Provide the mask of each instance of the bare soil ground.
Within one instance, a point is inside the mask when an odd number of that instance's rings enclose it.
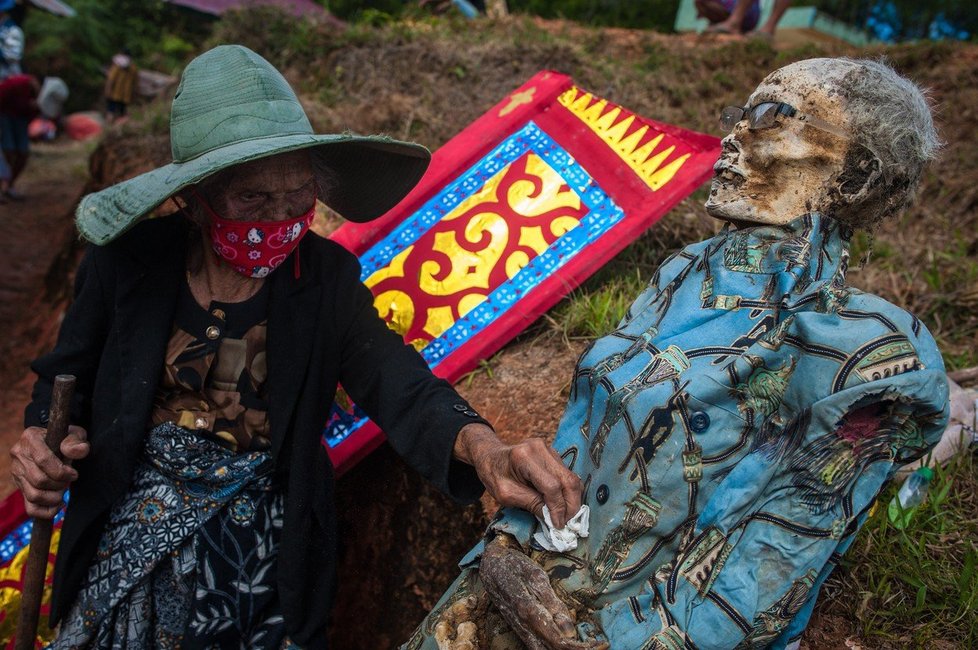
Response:
[[[540,68],[569,72],[584,87],[649,117],[713,133],[717,108],[741,101],[767,71],[802,57],[855,53],[839,46],[805,45],[778,52],[763,44],[621,30],[596,30],[558,21],[518,21],[494,24],[462,34],[456,24],[399,25],[342,36],[240,17],[225,24],[217,40],[246,43],[285,69],[302,95],[314,124],[323,131],[385,132],[437,147]],[[872,243],[875,264],[852,272],[853,283],[916,311],[935,334],[953,365],[974,365],[978,339],[978,199],[975,107],[978,103],[978,46],[920,45],[887,50],[896,67],[931,87],[948,149],[924,182],[921,203],[898,223],[885,224]],[[458,507],[420,480],[385,446],[341,479],[337,494],[344,544],[333,645],[342,649],[393,648],[406,637],[457,574],[455,563],[479,536],[495,504]],[[53,343],[79,253],[70,217],[81,189],[94,190],[169,161],[164,107],[148,109],[142,121],[110,132],[91,160],[91,178],[84,177],[86,150],[81,144],[38,147],[21,188],[31,197],[23,204],[0,206],[0,234],[7,260],[0,282],[0,497],[11,490],[6,450],[20,430],[20,414],[32,381],[25,363]],[[562,412],[572,368],[584,342],[565,340],[545,324],[538,324],[459,384],[459,390],[492,420],[503,439],[553,435]],[[695,197],[682,203],[642,238],[638,264],[649,272],[669,250],[709,234],[714,227]],[[856,638],[854,620],[818,611],[802,645],[808,648],[888,648]],[[852,594],[830,593],[829,598],[850,599]]]
[[[88,161],[93,145],[66,140],[34,146],[31,158],[17,188],[25,194],[25,201],[0,205],[0,237],[4,250],[4,266],[0,278],[0,423],[0,499],[14,490],[9,471],[9,449],[22,429],[23,410],[28,402],[32,377],[26,364],[53,345],[70,290],[69,279],[80,251],[71,216],[88,178]]]

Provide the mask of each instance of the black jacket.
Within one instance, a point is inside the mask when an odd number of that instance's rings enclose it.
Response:
[[[291,258],[269,276],[270,290],[267,336],[269,417],[276,474],[287,495],[278,572],[281,605],[290,638],[304,648],[325,648],[327,622],[335,588],[336,532],[333,470],[320,437],[338,384],[382,427],[395,450],[430,481],[459,501],[472,501],[483,491],[472,468],[451,459],[455,436],[463,425],[479,420],[448,383],[434,377],[421,357],[377,316],[370,292],[360,283],[358,259],[335,243],[309,233],[300,244],[301,274],[296,280]],[[100,539],[112,503],[127,493],[142,446],[172,324],[180,283],[184,281],[185,255],[189,234],[186,221],[180,216],[147,220],[107,246],[90,246],[78,270],[74,300],[66,315],[54,350],[31,364],[38,377],[25,417],[26,425],[45,425],[54,376],[62,372],[77,375],[72,421],[88,429],[92,452],[76,466],[80,477],[72,486],[55,568],[51,624],[63,617],[76,597]]]

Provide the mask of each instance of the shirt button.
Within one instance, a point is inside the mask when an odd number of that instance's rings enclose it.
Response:
[[[690,415],[690,427],[693,432],[700,433],[708,429],[710,422],[710,418],[708,414],[702,411],[697,411]]]
[[[596,494],[596,498],[599,505],[602,505],[607,502],[609,495],[609,487],[605,484],[601,484],[597,489]]]
[[[225,320],[226,316],[225,312],[223,310],[219,309],[215,309],[211,311],[212,315],[221,320]]]
[[[221,333],[220,329],[216,326],[211,325],[205,330],[205,334],[208,339],[214,340],[218,338]]]

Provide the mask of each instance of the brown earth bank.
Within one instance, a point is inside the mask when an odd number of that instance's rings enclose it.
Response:
[[[0,277],[0,417],[0,497],[4,497],[14,489],[9,470],[9,449],[22,427],[23,409],[28,400],[32,378],[27,368],[29,361],[52,346],[71,291],[71,278],[82,248],[72,223],[71,214],[89,178],[87,164],[93,145],[65,141],[34,146],[26,172],[17,184],[26,197],[23,202],[0,204],[0,238],[4,251],[4,265]]]
[[[765,44],[584,27],[558,21],[513,20],[481,25],[450,22],[403,24],[337,33],[301,26],[257,12],[225,20],[214,40],[248,44],[281,67],[299,91],[318,130],[384,132],[437,147],[541,68],[570,73],[583,87],[649,117],[713,133],[717,108],[740,103],[766,72],[799,58],[857,53],[841,46],[808,45],[778,52]],[[974,365],[978,324],[978,265],[976,116],[978,101],[978,46],[927,44],[871,51],[889,56],[897,68],[932,88],[941,130],[950,145],[924,181],[921,203],[897,223],[885,224],[873,239],[860,240],[861,249],[873,248],[874,265],[852,272],[853,283],[916,311],[936,336],[950,365]],[[406,638],[458,572],[454,564],[477,539],[495,505],[457,506],[426,485],[386,445],[339,480],[337,499],[344,540],[332,647],[355,650],[395,647]],[[0,206],[0,233],[9,261],[0,276],[0,381],[0,495],[11,490],[6,451],[20,431],[20,412],[29,392],[28,360],[51,345],[68,299],[73,270],[81,249],[69,219],[80,191],[101,188],[169,161],[166,106],[145,107],[141,119],[111,130],[91,157],[89,179],[84,175],[84,147],[60,144],[37,148],[22,187],[30,198],[23,204]],[[532,436],[551,438],[561,415],[574,362],[586,342],[566,339],[544,319],[457,385],[507,441]],[[710,234],[715,227],[701,208],[701,194],[679,205],[608,268],[610,273],[636,268],[646,278],[669,251]],[[818,611],[802,645],[809,648],[874,648],[902,646],[858,639],[855,620]],[[827,598],[846,599],[852,595],[829,592]]]

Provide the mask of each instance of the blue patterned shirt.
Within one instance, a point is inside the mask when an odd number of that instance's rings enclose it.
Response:
[[[689,246],[665,262],[614,332],[593,342],[580,359],[554,446],[585,484],[584,502],[590,506],[590,535],[571,553],[548,552],[534,547],[535,518],[521,510],[503,510],[490,529],[513,534],[547,572],[559,596],[578,611],[592,611],[591,623],[580,624],[581,637],[608,638],[613,649],[758,646],[783,647],[805,629],[819,588],[896,468],[925,454],[939,438],[946,422],[948,390],[942,360],[933,338],[917,318],[881,299],[845,285],[849,243],[838,223],[810,214],[785,226],[729,227],[711,239]],[[463,561],[463,567],[481,555],[481,543]]]

